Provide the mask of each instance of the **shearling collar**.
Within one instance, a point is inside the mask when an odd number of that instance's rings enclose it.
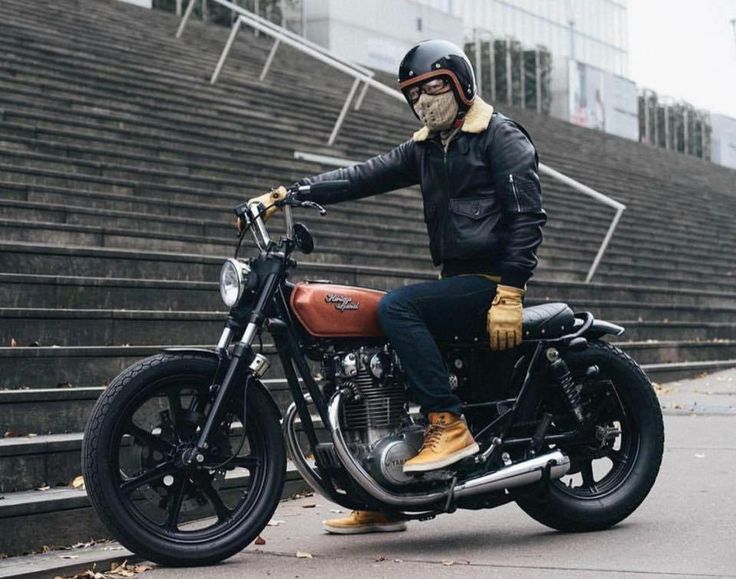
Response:
[[[473,103],[465,115],[463,124],[460,130],[467,133],[480,133],[488,128],[494,110],[493,106],[485,102],[478,95],[473,99]],[[426,140],[430,135],[429,129],[425,126],[414,133],[412,139],[417,142]]]

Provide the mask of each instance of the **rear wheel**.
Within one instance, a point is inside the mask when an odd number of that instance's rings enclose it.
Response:
[[[143,557],[166,565],[192,565],[213,563],[231,556],[249,544],[267,524],[280,499],[285,476],[285,456],[277,411],[266,393],[257,386],[249,387],[245,420],[242,387],[226,401],[224,414],[210,436],[208,448],[199,461],[187,466],[182,459],[183,454],[194,446],[211,402],[210,388],[217,369],[217,360],[206,356],[165,353],[138,362],[119,375],[104,392],[93,409],[85,433],[83,448],[83,472],[91,502],[104,524],[123,545]]]
[[[661,410],[650,380],[638,365],[625,353],[608,343],[595,341],[585,351],[567,354],[565,358],[578,384],[582,384],[581,396],[584,413],[592,419],[584,439],[574,444],[559,446],[571,458],[571,470],[564,478],[550,483],[547,493],[542,496],[526,497],[517,501],[523,510],[540,523],[562,531],[591,531],[609,528],[629,516],[643,501],[653,486],[660,467],[664,444],[664,430]],[[594,365],[600,369],[597,377],[585,379],[585,370]]]

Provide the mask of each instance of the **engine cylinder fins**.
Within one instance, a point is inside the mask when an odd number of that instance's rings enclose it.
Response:
[[[343,424],[346,429],[353,430],[362,430],[372,428],[391,428],[400,425],[406,413],[407,396],[403,386],[395,384],[388,385],[375,378],[368,370],[362,367],[352,381],[353,399],[346,401],[343,407]]]
[[[343,414],[345,428],[352,430],[356,429],[377,428],[382,428],[398,426],[401,422],[406,413],[404,402],[387,398],[381,400],[361,401],[346,403],[344,407]]]

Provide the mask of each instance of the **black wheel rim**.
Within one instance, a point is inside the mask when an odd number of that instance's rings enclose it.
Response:
[[[566,494],[582,500],[598,500],[617,491],[625,484],[632,472],[637,461],[641,444],[640,431],[628,400],[616,386],[613,380],[604,377],[600,377],[593,381],[579,380],[584,384],[581,394],[584,411],[594,418],[594,427],[584,442],[561,449],[571,457],[571,468],[568,474],[553,483],[556,488]]]
[[[210,403],[211,376],[189,374],[167,377],[150,384],[127,405],[121,416],[109,449],[110,463],[117,496],[123,507],[138,524],[150,533],[170,541],[189,542],[211,541],[229,532],[253,511],[266,487],[268,459],[265,440],[251,420],[245,421],[246,427],[243,431],[243,408],[242,391],[227,402],[223,417],[209,438],[210,446],[203,455],[204,460],[186,467],[181,459],[184,450],[192,447]]]

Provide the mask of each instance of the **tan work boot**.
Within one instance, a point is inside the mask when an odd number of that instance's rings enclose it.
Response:
[[[337,534],[356,534],[378,532],[394,532],[407,530],[407,526],[405,520],[390,518],[380,512],[370,511],[361,511],[357,510],[352,512],[349,516],[342,518],[336,518],[323,521],[323,528],[330,533]]]
[[[429,423],[425,430],[423,445],[419,453],[411,459],[405,462],[403,472],[423,472],[443,468],[478,452],[479,448],[468,428],[464,418],[449,412],[429,412]]]

